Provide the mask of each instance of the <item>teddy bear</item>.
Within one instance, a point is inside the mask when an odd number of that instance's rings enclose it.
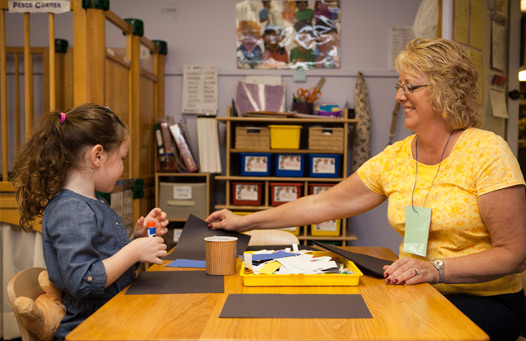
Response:
[[[34,299],[22,296],[16,298],[15,302],[15,308],[27,329],[41,340],[52,340],[53,336],[65,314],[65,308],[61,301],[62,291],[53,285],[49,280],[48,271],[43,271],[39,274],[38,281],[44,292]]]

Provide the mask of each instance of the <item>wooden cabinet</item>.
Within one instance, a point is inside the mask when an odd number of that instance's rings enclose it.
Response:
[[[225,203],[215,205],[216,210],[226,208],[236,212],[253,212],[270,208],[275,204],[273,188],[274,183],[285,184],[301,184],[301,196],[308,195],[313,184],[322,184],[333,185],[341,181],[348,175],[349,163],[349,130],[358,120],[347,118],[347,111],[342,118],[301,118],[279,117],[242,117],[232,116],[229,109],[226,117],[217,117],[218,121],[226,124],[226,167],[225,174],[215,178],[225,183]],[[263,150],[260,144],[258,148],[249,147],[245,144],[241,149],[238,142],[236,149],[236,127],[265,128],[272,125],[301,127],[299,149],[272,149],[271,146]],[[311,226],[300,226],[298,237],[303,244],[307,245],[309,241],[316,240],[340,242],[344,247],[348,241],[356,240],[356,236],[349,232],[347,227],[348,223],[345,218],[338,222],[339,230],[338,235],[327,236],[311,233]],[[337,151],[320,148],[320,144],[309,142],[309,134],[318,127],[343,129],[343,147]],[[304,173],[302,177],[284,176],[276,176],[274,161],[275,155],[284,155],[288,154],[303,155],[304,163]],[[312,177],[309,171],[309,158],[316,154],[333,155],[339,159],[338,174],[333,177]],[[270,174],[262,176],[248,176],[241,168],[245,153],[261,153],[265,155],[270,155],[272,161]],[[233,193],[232,184],[238,182],[257,183],[262,191],[259,205],[242,204],[245,201],[234,200],[237,193]]]

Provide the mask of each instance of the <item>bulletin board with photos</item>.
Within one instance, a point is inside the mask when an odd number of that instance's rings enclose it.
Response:
[[[237,45],[236,61],[238,69],[286,69],[339,68],[341,61],[340,35],[341,31],[341,1],[337,0],[332,1],[326,0],[293,1],[273,0],[267,1],[251,0],[238,0],[236,4],[236,29]]]

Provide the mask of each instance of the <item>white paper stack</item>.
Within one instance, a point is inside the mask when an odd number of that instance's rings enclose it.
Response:
[[[198,116],[196,121],[198,140],[199,161],[200,167],[200,171],[206,173],[221,173],[222,171],[219,143],[217,121],[214,116]]]

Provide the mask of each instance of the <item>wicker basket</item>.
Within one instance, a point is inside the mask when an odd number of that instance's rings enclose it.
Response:
[[[236,126],[235,131],[235,149],[248,149],[252,151],[268,151],[270,148],[270,131],[268,127],[258,127]]]
[[[319,150],[339,152],[344,152],[344,128],[330,127],[309,127],[309,150]]]

